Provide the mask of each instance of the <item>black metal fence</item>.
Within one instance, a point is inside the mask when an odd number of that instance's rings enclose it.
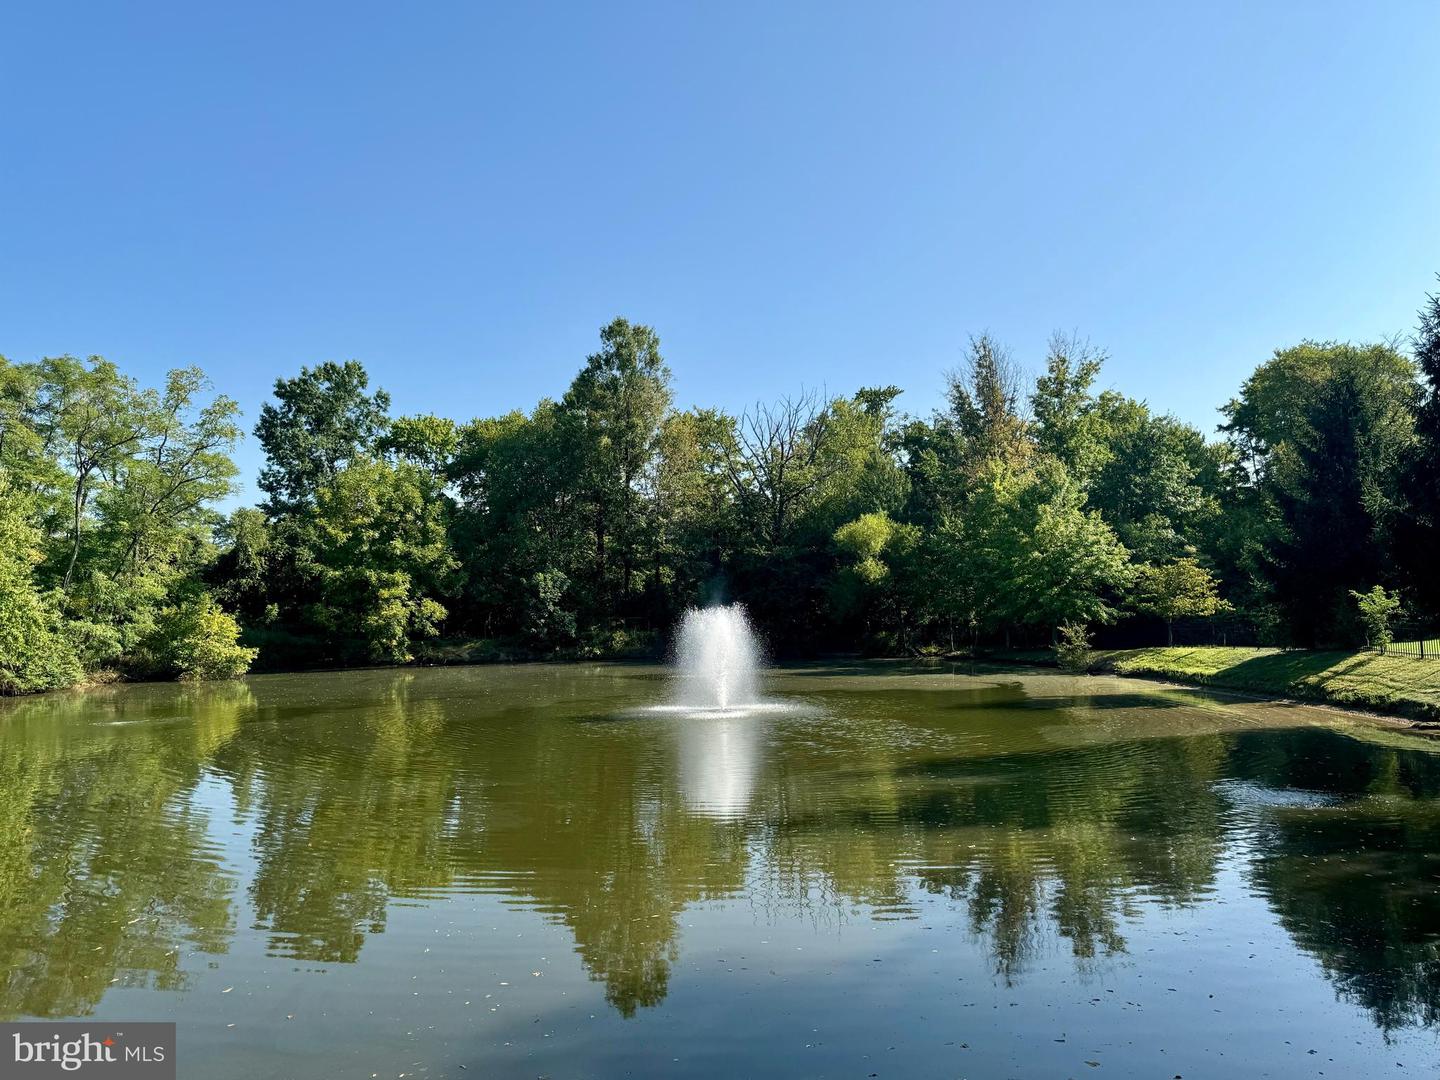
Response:
[[[1400,624],[1393,629],[1393,640],[1384,646],[1370,646],[1370,650],[1387,655],[1410,657],[1421,659],[1440,659],[1440,631],[1432,624]]]
[[[1168,645],[1179,647],[1221,646],[1257,647],[1270,644],[1271,638],[1267,637],[1263,628],[1246,618],[1233,614],[1225,614],[1211,618],[1178,619],[1170,626],[1162,619],[1145,616],[1131,616],[1112,626],[1094,628],[1094,643],[1097,648],[1143,648]]]
[[[1093,641],[1097,648],[1140,648],[1171,644],[1177,647],[1221,646],[1280,649],[1284,650],[1309,647],[1335,651],[1349,651],[1358,647],[1386,655],[1440,661],[1440,627],[1434,622],[1403,622],[1392,626],[1392,640],[1382,648],[1353,638],[1304,647],[1286,639],[1282,629],[1257,622],[1238,613],[1228,613],[1209,619],[1178,619],[1169,627],[1162,620],[1141,616],[1130,617],[1113,626],[1096,628]]]

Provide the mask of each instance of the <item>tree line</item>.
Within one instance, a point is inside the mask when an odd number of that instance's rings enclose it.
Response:
[[[240,411],[194,368],[172,371],[161,388],[145,388],[102,358],[0,362],[0,692],[29,692],[105,676],[218,678],[248,670],[514,656],[611,656],[651,653],[686,606],[742,601],[778,655],[840,649],[891,653],[1079,638],[1115,625],[1163,635],[1179,621],[1219,618],[1246,640],[1311,647],[1356,645],[1376,631],[1375,611],[1433,618],[1440,605],[1440,299],[1427,296],[1413,338],[1366,344],[1307,341],[1275,352],[1238,389],[1215,438],[1100,383],[1106,355],[1075,336],[1053,336],[1036,378],[990,335],[973,338],[939,409],[926,418],[904,414],[895,385],[863,387],[847,397],[805,392],[741,412],[676,407],[656,331],[620,318],[612,321],[562,397],[523,411],[461,423],[435,415],[397,416],[358,362],[322,363],[278,381],[253,430],[265,455],[259,506],[219,511],[235,490]]]

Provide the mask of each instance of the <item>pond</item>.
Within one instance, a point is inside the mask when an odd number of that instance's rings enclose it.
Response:
[[[1231,700],[1136,681],[941,665],[845,664],[785,668],[766,678],[767,699],[788,706],[739,718],[645,710],[670,695],[664,669],[622,665],[545,665],[269,676],[218,686],[138,685],[0,703],[0,1017],[177,1020],[182,1077],[738,1076],[1269,1077],[1435,1075],[1440,1050],[1440,745],[1317,710]]]

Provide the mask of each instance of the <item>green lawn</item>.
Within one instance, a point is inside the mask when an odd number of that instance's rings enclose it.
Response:
[[[1440,659],[1440,638],[1425,638],[1423,642],[1419,639],[1413,639],[1393,642],[1388,648],[1388,652],[1406,654],[1412,656],[1418,656],[1423,648],[1423,652],[1426,659]]]
[[[1367,652],[1295,651],[1233,647],[1186,647],[1096,651],[1096,668],[1121,674],[1160,677],[1178,681],[1302,699],[1440,722],[1440,657],[1429,659],[1430,647],[1427,641],[1427,659]]]

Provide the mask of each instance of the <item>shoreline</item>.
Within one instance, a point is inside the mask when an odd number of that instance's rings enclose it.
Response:
[[[1096,651],[1088,675],[1107,675],[1137,679],[1171,688],[1201,690],[1217,697],[1318,708],[1378,726],[1440,739],[1440,664],[1422,660],[1389,658],[1389,665],[1412,664],[1417,684],[1396,695],[1381,687],[1358,693],[1354,686],[1335,687],[1322,675],[1335,667],[1352,676],[1354,667],[1388,660],[1373,654],[1288,652],[1207,646]],[[254,672],[235,680],[175,684],[162,680],[123,680],[110,673],[66,687],[34,694],[0,696],[0,702],[47,697],[66,692],[88,692],[149,685],[221,686],[257,677],[372,671],[399,671],[441,668],[542,664],[664,663],[664,657],[630,655],[584,657],[536,656],[475,659],[464,661],[301,668]],[[954,662],[961,659],[980,664],[1058,672],[1058,664],[1048,650],[998,650],[973,657],[951,654],[930,658],[909,656],[865,657],[845,653],[847,662],[877,663]],[[1240,678],[1225,675],[1230,669],[1259,661],[1284,667],[1313,669],[1299,681],[1259,686],[1253,672]],[[839,653],[789,662],[810,663],[834,662]],[[1233,658],[1236,653],[1244,654],[1240,663],[1226,666],[1215,661]]]
[[[1231,647],[1201,646],[1096,651],[1088,674],[1133,678],[1179,688],[1198,689],[1252,701],[1266,701],[1322,709],[1433,738],[1440,738],[1440,665],[1424,660],[1378,656],[1374,654],[1238,649]],[[990,653],[985,659],[996,663],[1058,670],[1055,658],[1044,651],[1019,651]],[[1414,672],[1413,683],[1397,691],[1354,669],[1377,668]],[[1267,670],[1227,676],[1226,672],[1248,664],[1262,664]],[[1233,658],[1237,652],[1245,655],[1236,664],[1204,664],[1194,662]],[[1293,671],[1304,668],[1306,673],[1297,676]],[[1415,665],[1408,670],[1398,665]]]

